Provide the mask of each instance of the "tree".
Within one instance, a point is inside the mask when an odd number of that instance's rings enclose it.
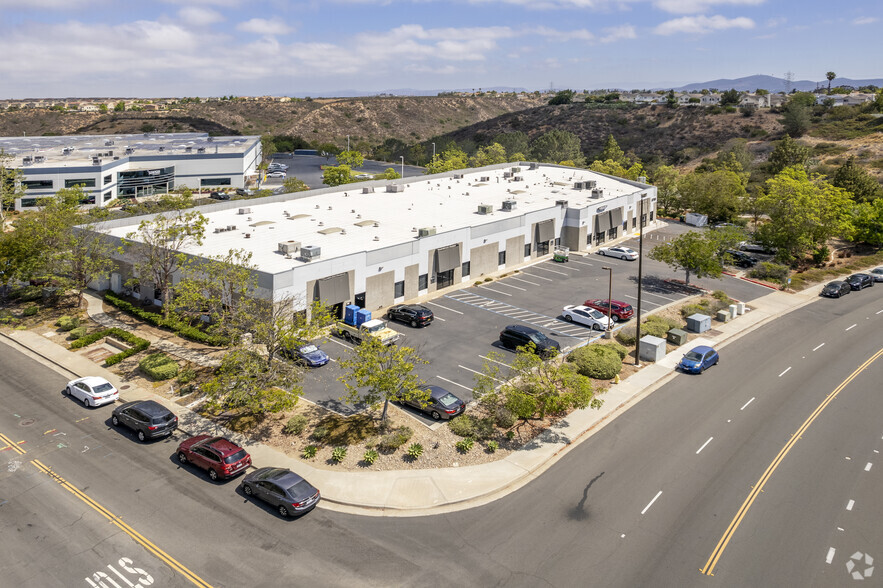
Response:
[[[336,155],[339,151],[339,148],[334,144],[329,142],[325,142],[318,145],[316,147],[317,152],[322,155],[326,157],[327,161],[332,155]]]
[[[805,134],[809,130],[811,123],[810,108],[799,103],[793,102],[789,102],[785,107],[785,113],[782,122],[786,133],[795,137],[799,137]]]
[[[468,157],[464,151],[457,146],[457,144],[452,142],[448,145],[444,151],[436,155],[427,167],[427,173],[430,174],[440,173],[460,169],[469,168]]]
[[[691,275],[700,278],[706,277],[719,278],[722,273],[723,269],[720,259],[717,254],[719,245],[714,238],[698,232],[693,231],[682,234],[671,241],[657,246],[650,252],[650,258],[667,264],[675,270],[682,270],[686,271],[685,282],[688,285]]]
[[[579,166],[585,165],[585,158],[582,153],[580,139],[570,132],[554,129],[534,139],[531,145],[531,150],[533,159],[540,162],[558,163],[567,160],[575,162]]]
[[[64,248],[60,253],[55,270],[58,274],[64,275],[77,294],[77,308],[82,304],[83,292],[94,280],[107,276],[116,266],[112,256],[114,249],[107,236],[95,230],[94,224],[77,227],[69,227],[64,242]]]
[[[853,228],[852,239],[857,242],[862,242],[874,247],[879,247],[883,246],[883,198],[878,198],[872,201],[861,203],[854,208],[852,212],[851,223]]]
[[[573,100],[575,93],[572,89],[558,91],[549,101],[548,104],[551,105],[560,105],[571,104]]]
[[[140,223],[137,230],[129,233],[123,243],[123,249],[133,256],[133,264],[140,284],[150,279],[153,286],[161,291],[164,317],[168,318],[171,312],[171,297],[173,276],[188,263],[188,258],[184,251],[188,247],[202,244],[208,219],[197,211],[178,211],[173,214],[162,213]]]
[[[375,174],[373,179],[378,180],[382,179],[387,180],[397,179],[401,177],[401,176],[394,168],[390,167],[383,172],[378,174]]]
[[[107,114],[108,110],[108,108],[107,104],[103,103],[98,105],[98,109],[101,114]]]
[[[118,101],[114,106],[114,111],[117,112],[124,112],[126,109],[126,105],[124,101]]]
[[[513,161],[512,155],[518,153],[529,153],[529,140],[527,135],[519,130],[514,132],[502,133],[495,136],[493,142],[503,147],[507,155],[509,161]]]
[[[827,239],[835,235],[848,233],[849,225],[847,216],[851,203],[847,192],[830,184],[820,175],[808,175],[805,169],[796,166],[787,168],[766,182],[768,193],[757,203],[768,212],[770,221],[759,228],[759,236],[763,243],[778,248],[780,257],[785,260],[794,259],[824,244]]]
[[[357,181],[356,180],[349,165],[343,164],[338,166],[325,166],[323,173],[323,183],[329,186],[337,186]]]
[[[826,74],[826,77],[828,81],[828,87],[827,94],[830,95],[831,93],[831,83],[836,77],[836,73],[832,71],[828,71]]]
[[[674,91],[670,90],[666,97],[666,103],[669,108],[676,108],[678,105],[678,99],[675,95]]]
[[[683,177],[678,186],[683,207],[697,213],[707,215],[710,220],[718,222],[730,222],[735,218],[740,209],[742,201],[746,195],[745,186],[742,176],[736,172],[725,170],[719,170],[712,172],[692,172]]]
[[[875,107],[878,112],[883,112],[883,89],[876,91],[876,93],[874,104]]]
[[[851,155],[846,162],[836,170],[831,183],[837,187],[842,188],[851,194],[853,199],[858,203],[871,202],[883,196],[883,186],[863,168],[855,163],[855,158]]]
[[[381,423],[387,420],[388,407],[390,400],[416,400],[425,403],[428,399],[428,394],[420,388],[425,384],[414,371],[416,365],[428,363],[418,355],[415,349],[406,346],[394,345],[385,346],[376,338],[368,337],[359,344],[350,358],[340,360],[339,365],[346,373],[337,379],[346,386],[347,394],[342,400],[356,404],[365,404],[375,409],[382,404]]]
[[[735,105],[739,105],[741,98],[741,93],[734,89],[724,91],[721,95],[720,102],[720,106]]]
[[[808,109],[812,108],[816,103],[816,96],[811,92],[796,92],[789,97],[788,105],[798,105],[806,107]]]
[[[208,398],[210,408],[225,411],[244,411],[248,414],[258,416],[290,410],[302,394],[302,389],[298,383],[300,372],[292,362],[271,359],[269,363],[254,349],[235,349],[224,356],[212,380],[202,385],[201,389]]]
[[[500,145],[495,143],[488,146],[479,148],[478,152],[470,159],[471,167],[480,167],[488,165],[498,164],[507,162],[506,150]]]
[[[336,158],[339,165],[347,165],[351,168],[360,168],[364,163],[364,158],[360,152],[352,150],[347,151],[343,151],[338,154]]]
[[[646,174],[640,161],[633,164],[628,169],[622,164],[609,159],[604,161],[595,160],[589,167],[590,170],[618,177],[634,180]]]
[[[629,166],[631,163],[616,141],[612,134],[608,134],[605,143],[605,145],[597,160],[602,161],[612,160],[614,162],[623,166]]]
[[[282,184],[286,192],[295,192],[306,191],[310,189],[308,185],[303,181],[295,177],[287,177]]]
[[[658,167],[652,174],[652,182],[657,188],[658,206],[668,214],[677,214],[682,210],[678,186],[681,176],[680,172],[673,166],[662,165]]]
[[[502,374],[503,355],[497,352],[490,352],[484,363],[481,374],[477,375],[473,396],[492,413],[506,411],[525,422],[531,419],[563,415],[571,410],[589,407],[599,409],[603,403],[595,394],[590,379],[580,374],[574,365],[553,359],[545,360],[536,353],[532,343],[527,347],[519,348],[506,374]]]
[[[768,159],[768,169],[772,174],[776,174],[788,167],[797,166],[801,167],[805,169],[810,156],[811,150],[809,147],[795,141],[787,134],[779,141]]]
[[[0,233],[4,229],[4,225],[6,218],[6,210],[14,207],[15,199],[26,196],[26,190],[22,182],[23,177],[21,170],[10,166],[13,156],[0,149]]]

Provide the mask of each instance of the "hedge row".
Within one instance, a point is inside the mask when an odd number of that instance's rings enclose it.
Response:
[[[581,375],[595,379],[608,380],[612,379],[621,372],[623,365],[619,350],[612,345],[600,344],[593,344],[573,350],[567,357],[567,361],[574,364]]]
[[[162,352],[159,352],[148,355],[139,362],[139,368],[152,379],[159,381],[167,380],[177,376],[179,368],[178,364],[174,359]]]
[[[71,349],[76,349],[84,347],[93,343],[105,337],[110,336],[121,340],[131,345],[132,347],[119,353],[112,355],[105,359],[105,364],[108,366],[114,365],[129,357],[146,349],[150,346],[150,342],[131,333],[118,328],[107,328],[83,337],[76,340],[71,343]]]
[[[105,301],[123,311],[155,326],[167,328],[184,338],[196,342],[214,346],[223,346],[229,344],[229,338],[208,334],[174,317],[165,318],[160,314],[147,311],[120,298],[110,292],[106,292],[104,297]]]

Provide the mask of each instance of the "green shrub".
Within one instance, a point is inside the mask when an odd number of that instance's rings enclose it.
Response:
[[[680,313],[685,318],[690,316],[694,314],[709,314],[710,310],[707,305],[695,304],[687,304],[681,308]]]
[[[628,349],[624,346],[614,341],[609,341],[611,342],[605,343],[606,346],[614,350],[622,361],[628,354]]]
[[[388,450],[392,451],[401,447],[407,443],[413,435],[413,430],[408,427],[402,427],[381,437],[377,446],[384,450]]]
[[[615,337],[618,342],[626,346],[634,346],[636,341],[636,331],[635,327],[625,327],[621,329],[617,332]]]
[[[762,262],[749,271],[749,276],[756,279],[767,280],[779,283],[784,284],[789,276],[790,270],[787,266],[770,262]]]
[[[333,449],[332,452],[331,458],[333,462],[338,463],[342,462],[346,458],[347,452],[347,447],[343,446],[338,446]]]
[[[482,441],[491,438],[496,435],[495,424],[495,417],[486,417],[479,419],[473,419],[474,435],[471,436]]]
[[[226,345],[230,342],[228,338],[217,335],[208,334],[175,317],[165,319],[162,315],[145,310],[118,297],[111,292],[106,292],[104,296],[105,302],[127,313],[153,325],[170,329],[181,337],[197,342],[213,346],[221,346]]]
[[[182,370],[179,374],[177,378],[177,382],[182,385],[188,384],[189,383],[196,379],[197,375],[196,371],[191,367],[188,366]]]
[[[80,326],[80,321],[79,317],[75,316],[64,315],[57,320],[55,324],[62,332],[66,332],[71,331],[76,328]]]
[[[455,446],[458,451],[465,454],[469,452],[472,448],[474,444],[474,440],[470,437],[467,437],[455,443]]]
[[[495,452],[499,447],[499,445],[497,441],[491,440],[486,443],[486,449],[488,453],[495,453]]]
[[[422,454],[424,450],[422,445],[418,443],[413,443],[407,448],[407,453],[410,458],[415,459],[419,458]]]
[[[318,451],[318,447],[314,445],[307,445],[303,450],[302,454],[303,458],[307,459],[311,459],[315,457]]]
[[[574,363],[581,375],[597,379],[610,380],[622,371],[622,359],[616,351],[607,345],[599,344],[594,344],[579,348],[570,353],[567,358],[568,362]]]
[[[650,315],[642,325],[642,336],[649,335],[664,338],[669,330],[675,328],[679,328],[682,326],[679,322],[656,315]]]
[[[330,434],[330,429],[323,425],[317,425],[314,429],[310,436],[314,440],[320,442],[324,441]]]
[[[14,300],[18,300],[21,302],[29,302],[39,300],[42,298],[42,288],[39,286],[28,285],[14,290],[10,293],[9,297]]]
[[[515,431],[511,430],[506,432],[506,438],[510,441],[514,439],[515,435]]]
[[[368,449],[363,456],[363,461],[370,465],[372,465],[379,458],[379,454],[376,450],[372,449]]]
[[[167,380],[177,376],[179,368],[178,364],[174,359],[162,352],[159,352],[148,355],[139,362],[139,369],[154,380],[161,381]]]
[[[22,313],[25,317],[35,316],[39,311],[39,310],[38,306],[34,305],[32,305],[25,308],[24,309]]]
[[[514,414],[509,410],[504,407],[498,407],[494,413],[494,418],[497,426],[504,429],[508,429],[514,426],[516,419]]]
[[[77,327],[69,331],[68,338],[74,340],[84,337],[88,333],[88,328],[84,326],[80,326],[82,327]]]
[[[283,429],[283,433],[290,435],[292,434],[299,435],[303,432],[308,422],[307,416],[302,415],[295,415],[289,419]]]
[[[150,342],[131,333],[118,328],[107,328],[84,336],[71,343],[70,349],[78,349],[89,345],[103,338],[110,336],[125,342],[131,346],[130,349],[122,351],[105,359],[105,365],[110,366],[114,365],[131,356],[146,349],[150,346]]]
[[[712,293],[712,297],[718,300],[726,302],[729,304],[730,299],[728,295],[724,291],[720,290],[716,290]]]
[[[468,414],[463,414],[458,417],[449,421],[448,426],[452,433],[461,437],[472,437],[475,433],[475,426],[472,417]]]

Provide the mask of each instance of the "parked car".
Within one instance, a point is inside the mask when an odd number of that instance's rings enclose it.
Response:
[[[560,344],[534,328],[522,325],[509,325],[500,333],[499,340],[503,346],[513,350],[533,343],[539,356],[547,356],[560,350]]]
[[[115,402],[119,397],[119,393],[117,389],[104,378],[93,376],[89,376],[69,381],[63,391],[63,393],[79,400],[87,407],[96,407]]]
[[[219,200],[230,200],[231,198],[229,194],[222,192],[212,191],[214,192],[211,192],[209,197],[212,199]]]
[[[612,321],[608,322],[608,317],[600,311],[584,305],[568,305],[563,308],[562,314],[565,321],[570,322],[575,322],[590,327],[594,330],[606,330]]]
[[[584,302],[584,305],[600,311],[606,316],[610,307],[611,320],[615,323],[622,320],[629,320],[634,314],[633,307],[629,304],[618,300],[598,299],[589,299]]]
[[[242,196],[247,196],[251,194],[251,192],[250,191],[243,188],[236,188],[235,191],[236,194]]]
[[[833,281],[824,286],[820,293],[821,296],[827,297],[838,298],[846,294],[850,293],[852,289],[849,283],[837,280],[839,281]]]
[[[748,268],[753,267],[758,263],[758,259],[745,252],[734,250],[726,250],[725,254],[733,260],[733,265],[739,267]]]
[[[369,180],[373,179],[374,176],[371,174],[360,173],[362,174],[358,174],[354,177],[357,179],[364,180]]]
[[[326,365],[330,360],[329,356],[316,345],[311,343],[301,343],[289,348],[283,348],[281,351],[283,355],[293,360],[311,367],[320,367]]]
[[[213,480],[226,479],[245,472],[246,468],[251,464],[251,457],[242,447],[223,437],[214,437],[207,435],[198,435],[180,443],[177,452],[177,458],[181,464],[190,463],[208,472],[208,476]]]
[[[272,171],[267,174],[268,179],[269,178],[285,178],[287,174],[286,173],[285,171]]]
[[[275,162],[268,165],[268,169],[272,170],[275,169],[283,170],[287,170],[289,166],[285,164]]]
[[[739,243],[738,248],[740,251],[744,251],[758,253],[771,254],[776,253],[777,250],[774,248],[769,248],[764,245],[760,243],[754,242],[743,241]]]
[[[178,427],[178,417],[168,409],[157,402],[152,400],[139,400],[125,403],[116,407],[112,414],[112,422],[114,426],[123,425],[135,431],[138,439],[143,442],[147,440],[169,435]]]
[[[388,309],[387,315],[390,320],[394,320],[409,324],[412,327],[420,327],[429,325],[434,319],[434,315],[432,311],[424,306],[420,305],[396,305]]]
[[[869,273],[873,278],[875,282],[883,282],[883,267],[878,267],[878,268],[871,269]]]
[[[638,253],[630,248],[622,246],[616,246],[612,247],[603,247],[598,250],[598,253],[602,255],[614,257],[624,260],[635,261],[638,257]]]
[[[867,287],[873,287],[874,283],[874,279],[870,274],[860,273],[849,275],[845,280],[853,290],[861,290]]]
[[[266,502],[277,508],[279,514],[283,517],[303,515],[313,509],[320,500],[320,491],[299,475],[285,468],[264,467],[246,475],[243,479],[240,487],[247,496],[253,496]]]
[[[447,420],[462,413],[465,409],[466,403],[462,400],[447,390],[438,386],[428,386],[422,389],[429,393],[426,405],[417,399],[399,399],[400,403],[410,406],[430,415],[435,420],[443,419]]]
[[[719,355],[712,347],[706,346],[697,346],[685,354],[678,365],[683,371],[690,373],[701,374],[706,368],[719,364]]]

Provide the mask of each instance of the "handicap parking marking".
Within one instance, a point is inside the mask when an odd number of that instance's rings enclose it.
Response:
[[[533,274],[523,271],[522,270],[522,274],[530,276],[534,278],[551,282],[552,282],[556,281],[553,279]],[[536,269],[537,266],[532,266],[531,270],[532,269]],[[561,274],[564,275],[568,275],[566,274]],[[559,273],[561,272],[556,272]]]
[[[540,286],[540,284],[526,280],[516,277],[511,277],[506,279],[509,279],[514,280],[529,284],[535,286]],[[526,274],[529,275],[531,274]]]
[[[451,312],[453,312],[462,315],[463,313],[459,311],[443,306],[434,302],[430,301],[426,303],[441,308],[442,308]]]

